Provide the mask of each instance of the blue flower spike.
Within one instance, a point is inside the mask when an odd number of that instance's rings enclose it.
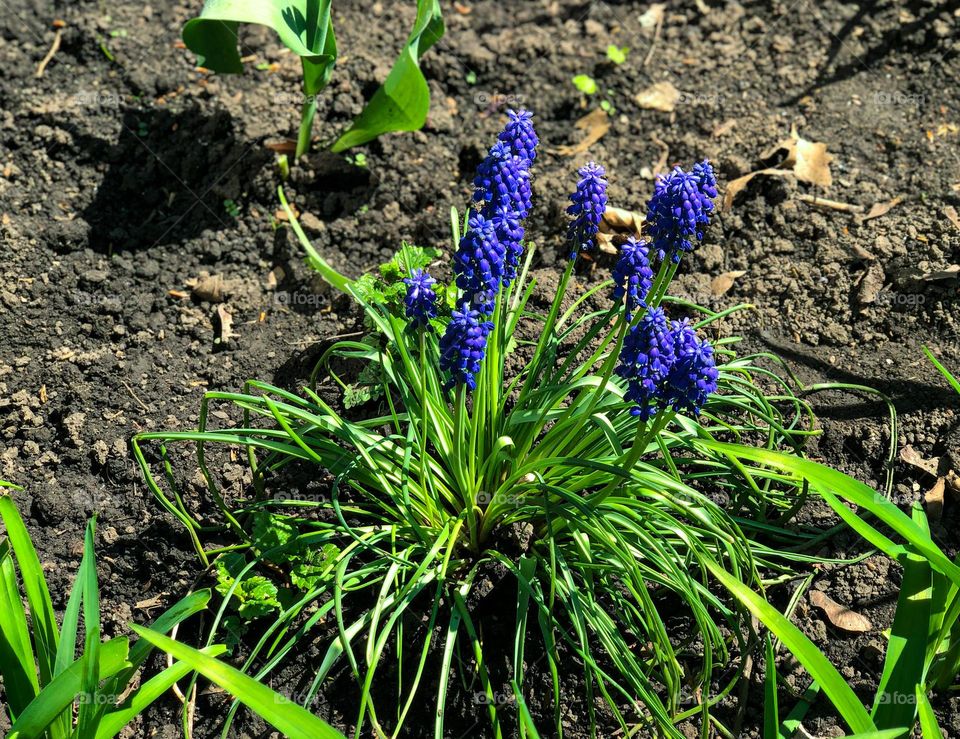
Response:
[[[518,157],[525,162],[528,168],[532,165],[536,158],[536,150],[539,144],[539,140],[534,128],[532,117],[532,113],[526,110],[513,111],[507,110],[508,122],[498,137],[499,141],[508,145],[512,154]]]
[[[714,208],[713,199],[717,198],[716,179],[709,161],[705,160],[694,165],[692,172],[686,172],[678,166],[670,173],[657,179],[654,194],[648,203],[647,219],[654,249],[661,260],[669,259],[675,263],[679,262],[682,254],[693,250],[703,237],[703,226],[710,222],[710,214]]]
[[[653,281],[653,272],[649,262],[648,247],[645,241],[630,237],[620,248],[620,255],[612,275],[614,283],[613,297],[617,301],[624,301],[626,321],[631,321],[633,309],[646,306],[645,300]]]
[[[575,192],[570,197],[572,203],[566,211],[574,217],[568,229],[568,239],[571,243],[571,259],[574,259],[581,250],[588,250],[592,247],[594,238],[599,228],[607,203],[607,182],[604,178],[605,174],[604,168],[592,161],[578,170],[579,178]]]
[[[436,294],[433,288],[436,282],[427,271],[418,268],[412,270],[410,277],[403,278],[403,283],[407,285],[407,291],[404,299],[406,316],[410,319],[410,325],[416,328],[428,327],[430,319],[437,316]]]
[[[677,411],[698,415],[710,394],[717,391],[719,373],[715,365],[714,351],[710,343],[697,337],[695,330],[686,319],[681,322],[674,321],[671,328],[673,338],[675,359],[667,379],[669,404]]]
[[[470,308],[467,303],[463,303],[459,309],[452,310],[451,319],[439,344],[441,369],[449,374],[450,378],[445,385],[446,390],[461,385],[472,391],[476,386],[475,376],[485,355],[487,338],[494,324],[476,310]]]
[[[528,167],[529,163],[512,153],[510,145],[501,141],[491,147],[487,156],[478,166],[474,182],[476,189],[473,199],[491,214],[503,206],[512,208],[521,219],[526,219],[532,207],[531,200],[532,194]]]
[[[625,398],[636,405],[630,412],[645,421],[654,415],[663,406],[662,389],[674,361],[674,341],[663,309],[656,307],[650,309],[625,337],[620,356],[620,364],[616,370],[617,374],[628,382],[628,389]]]
[[[454,256],[454,266],[456,274],[456,284],[464,292],[463,299],[472,307],[486,314],[491,313],[504,275],[506,252],[505,248],[498,238],[495,222],[478,213],[473,215],[468,222],[469,229],[460,240],[459,248]]]

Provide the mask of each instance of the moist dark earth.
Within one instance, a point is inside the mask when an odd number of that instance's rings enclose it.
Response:
[[[401,241],[449,248],[448,212],[467,203],[474,169],[513,106],[532,109],[543,145],[534,170],[536,205],[527,229],[538,250],[533,267],[546,285],[562,267],[565,197],[574,185],[574,169],[593,158],[608,168],[612,205],[642,212],[657,173],[707,156],[717,168],[721,192],[735,178],[773,164],[769,149],[792,133],[828,145],[833,184],[824,188],[790,177],[757,177],[712,221],[702,247],[683,263],[672,293],[718,308],[745,302],[756,307],[724,320],[720,332],[745,336],[749,349],[781,354],[803,382],[868,385],[888,395],[898,411],[897,443],[939,460],[941,474],[960,467],[959,400],[922,354],[923,344],[952,369],[960,369],[960,2],[675,2],[662,10],[635,2],[443,2],[447,34],[422,60],[434,99],[423,131],[388,136],[358,149],[365,161],[322,152],[384,78],[414,18],[415,2],[337,2],[333,14],[342,56],[319,106],[315,152],[294,168],[285,187],[318,251],[352,277],[386,260]],[[59,609],[78,565],[85,520],[96,512],[106,635],[126,633],[126,623],[147,621],[203,579],[183,530],[155,502],[130,454],[128,440],[139,430],[192,428],[205,390],[237,390],[250,377],[294,387],[306,380],[319,342],[357,327],[358,315],[310,274],[294,235],[278,216],[273,144],[296,136],[299,63],[266,28],[243,29],[244,76],[220,77],[203,72],[179,41],[179,29],[201,3],[7,0],[0,24],[0,234],[0,478],[25,486],[15,496],[35,538]],[[818,569],[813,586],[872,619],[874,630],[856,636],[837,630],[803,598],[794,619],[831,657],[866,702],[876,685],[900,576],[899,567],[876,555],[857,565]],[[811,396],[824,432],[812,454],[874,486],[883,486],[890,435],[886,406],[874,396],[833,391]],[[748,692],[723,704],[723,719],[742,736],[758,735],[763,691],[756,673]],[[163,700],[129,730],[133,736],[179,736],[178,703]],[[934,479],[898,460],[894,467],[896,503],[906,506],[921,498]],[[455,697],[452,736],[483,736],[482,708]],[[569,153],[586,135],[575,123],[604,104],[610,131],[585,150]],[[636,95],[664,81],[681,92],[672,113],[641,107]],[[202,697],[195,736],[216,736],[226,704],[217,696]],[[935,536],[951,556],[957,552],[957,498],[949,497]],[[819,704],[804,725],[814,737],[842,734],[829,706]],[[935,705],[946,735],[960,737],[960,697],[939,698]],[[344,729],[350,728],[354,706],[330,699],[316,709]],[[309,678],[309,665],[295,663],[272,686],[292,691]],[[203,276],[219,277],[224,303],[214,304],[191,288]],[[572,686],[567,736],[588,734]],[[853,537],[838,536],[825,553],[846,557],[864,550]],[[235,735],[270,735],[262,723],[247,718],[235,726]],[[581,73],[596,79],[598,92],[584,96],[570,80]],[[612,265],[601,256],[579,285],[602,278]],[[607,61],[609,44],[630,48],[624,64]],[[40,76],[36,74],[58,28],[60,45]],[[714,280],[731,272],[740,273],[724,293]],[[232,316],[232,336],[223,337],[222,309]],[[784,606],[791,586],[771,591]],[[800,676],[784,654],[781,672]],[[813,195],[841,205],[810,204]],[[894,205],[871,219],[873,206]],[[541,707],[549,732],[551,707]]]

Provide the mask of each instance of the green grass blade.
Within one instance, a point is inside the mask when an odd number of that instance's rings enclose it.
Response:
[[[83,611],[85,635],[84,657],[85,661],[84,679],[81,694],[87,699],[80,702],[78,713],[77,732],[80,737],[92,736],[94,729],[94,721],[98,712],[100,676],[98,655],[100,647],[100,636],[101,632],[99,588],[95,560],[95,549],[94,545],[96,526],[94,518],[88,523],[85,533],[83,557],[78,577],[83,579]]]
[[[11,721],[32,701],[39,691],[35,661],[30,641],[28,621],[20,595],[14,562],[9,550],[9,543],[5,539],[0,545],[0,674],[2,678]]]
[[[951,386],[958,393],[960,393],[960,381],[940,362],[937,359],[925,345],[922,348],[926,355]]]
[[[916,685],[916,694],[919,717],[919,721],[923,739],[943,739],[943,735],[940,728],[935,714],[928,698],[921,685]]]
[[[768,633],[765,638],[765,667],[766,671],[765,680],[764,725],[764,739],[781,739],[780,729],[777,684],[777,675],[773,645]]]
[[[69,708],[81,691],[83,684],[86,657],[81,657],[48,684],[20,715],[12,727],[12,731],[24,737],[38,737]],[[129,647],[127,638],[115,638],[103,644],[99,652],[98,673],[107,678],[128,666],[127,658]]]
[[[820,692],[820,685],[814,680],[806,689],[798,702],[779,726],[779,732],[782,736],[791,737],[798,731],[803,720],[816,700]]]
[[[846,681],[812,641],[764,599],[726,571],[714,561],[708,559],[703,561],[713,575],[758,619],[773,632],[820,685],[843,719],[855,731],[860,733],[875,731],[876,727],[865,709]]]
[[[176,662],[144,683],[119,706],[103,716],[96,728],[96,739],[111,739],[116,735],[175,683],[194,670],[191,666],[183,662]],[[225,645],[214,645],[200,650],[201,653],[214,658],[226,652]]]
[[[234,696],[282,733],[294,739],[345,739],[341,733],[300,706],[232,667],[210,656],[159,633],[143,627],[130,625],[135,633],[189,666]]]

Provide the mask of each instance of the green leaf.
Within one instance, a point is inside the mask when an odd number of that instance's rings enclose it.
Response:
[[[39,692],[36,668],[33,652],[30,643],[29,628],[19,591],[16,573],[8,542],[4,540],[0,545],[0,671],[12,721],[27,706]]]
[[[330,14],[331,0],[285,0],[281,2],[267,2],[263,0],[206,0],[200,16],[187,22],[183,30],[183,40],[187,47],[198,55],[198,65],[220,73],[240,73],[244,70],[238,46],[238,23],[249,23],[267,26],[276,32],[285,46],[303,59],[304,94],[315,95],[329,82],[337,56],[336,44]]]
[[[103,716],[96,728],[96,739],[111,739],[167,691],[173,684],[194,670],[191,666],[183,662],[177,662],[145,682],[120,705]],[[227,648],[222,645],[213,645],[200,650],[203,654],[215,657],[225,652]],[[147,640],[141,639],[138,643],[148,644]]]
[[[777,676],[774,648],[768,633],[765,637],[765,672],[764,728],[763,739],[782,739],[779,730],[779,714]]]
[[[77,660],[50,682],[18,717],[12,728],[12,732],[18,733],[23,737],[38,737],[60,716],[68,709],[82,689],[87,657]],[[102,644],[98,654],[97,672],[102,678],[107,678],[128,667],[128,640],[124,638],[116,638]]]
[[[232,598],[241,617],[245,619],[254,619],[265,615],[280,608],[280,603],[277,597],[278,591],[276,585],[264,576],[256,575],[248,575],[238,582],[232,593]],[[243,555],[235,553],[228,553],[218,558],[215,564],[217,579],[216,591],[225,597],[246,565]]]
[[[413,30],[383,85],[378,89],[349,129],[336,141],[332,148],[334,152],[343,151],[371,140],[386,132],[417,130],[423,126],[429,111],[430,100],[429,87],[419,67],[419,59],[443,35],[445,30],[438,0],[418,0],[418,13]]]
[[[935,714],[922,685],[916,685],[916,694],[920,724],[922,735],[922,739],[943,739],[943,735],[941,731]]]
[[[572,78],[572,82],[577,89],[584,94],[591,95],[597,93],[597,84],[593,78],[583,73]]]
[[[626,61],[629,51],[629,47],[619,47],[613,44],[609,44],[606,53],[608,59],[615,64],[619,65],[624,63]]]
[[[139,635],[186,664],[223,689],[227,691],[279,731],[292,739],[344,739],[342,734],[300,706],[232,667],[221,662],[210,656],[158,633],[132,624],[132,629]]]
[[[758,619],[783,643],[823,689],[845,722],[856,732],[873,732],[876,727],[857,697],[846,681],[812,641],[761,596],[757,594],[711,559],[705,559],[704,563],[714,576]]]

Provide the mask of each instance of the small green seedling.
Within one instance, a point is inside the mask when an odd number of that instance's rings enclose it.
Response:
[[[227,214],[234,218],[239,217],[240,212],[239,207],[235,201],[231,199],[225,199],[223,202],[223,207]]]
[[[351,164],[357,167],[363,168],[367,167],[367,159],[365,154],[362,152],[352,156],[348,155],[346,160]]]
[[[300,57],[303,71],[301,123],[296,150],[297,159],[309,150],[318,97],[331,78],[338,54],[331,13],[332,0],[292,0],[282,3],[269,0],[206,0],[200,16],[187,22],[183,30],[183,39],[187,47],[197,55],[199,65],[219,73],[241,73],[243,69],[239,44],[238,28],[240,23],[262,24],[276,31],[284,45]],[[337,139],[331,148],[335,153],[362,144],[388,132],[417,130],[424,125],[429,108],[429,87],[419,67],[419,59],[445,32],[439,0],[418,0],[414,27],[383,85],[378,89],[348,130]]]
[[[615,64],[619,65],[624,63],[630,50],[629,47],[619,47],[611,43],[607,48],[606,54],[608,59]]]
[[[598,88],[595,80],[591,77],[583,73],[572,78],[572,81],[575,87],[581,92],[587,95],[592,95],[596,93]]]
[[[477,82],[477,76],[475,72],[471,70],[472,71],[468,71],[465,78],[468,85],[475,85]]]

